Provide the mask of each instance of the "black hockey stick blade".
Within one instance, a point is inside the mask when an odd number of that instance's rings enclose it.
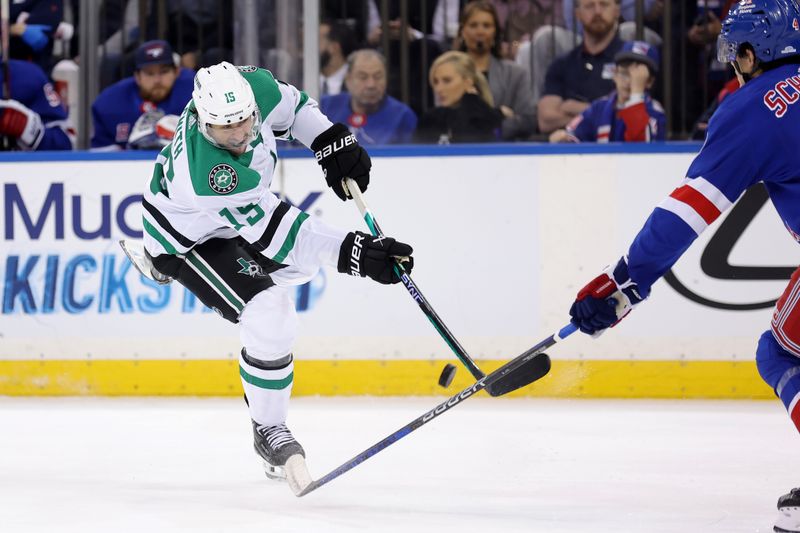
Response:
[[[538,380],[547,375],[551,368],[551,362],[548,354],[542,353],[526,362],[516,370],[510,371],[493,383],[487,386],[486,391],[490,396],[495,397],[509,393],[526,386]]]

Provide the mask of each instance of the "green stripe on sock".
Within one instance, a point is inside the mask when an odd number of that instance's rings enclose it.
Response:
[[[275,380],[269,380],[257,377],[250,374],[240,365],[240,375],[244,381],[259,388],[275,390],[280,390],[285,388],[292,384],[293,380],[293,372],[283,379]]]
[[[309,216],[306,212],[301,212],[292,225],[288,233],[286,238],[277,254],[271,259],[276,262],[281,264],[293,247],[301,225]]]
[[[176,249],[171,244],[158,230],[145,219],[143,219],[143,226],[146,231],[150,235],[160,243],[168,253],[173,255],[178,253]]]
[[[186,256],[187,260],[199,270],[200,270],[205,277],[228,301],[232,306],[240,312],[243,310],[243,305],[239,301],[219,280],[215,273],[207,268],[195,255],[194,253],[191,253]]]

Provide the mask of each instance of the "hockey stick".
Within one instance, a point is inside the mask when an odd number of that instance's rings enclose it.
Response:
[[[307,484],[300,490],[295,492],[296,496],[301,497],[332,481],[417,429],[461,403],[483,389],[497,383],[505,377],[514,373],[524,366],[528,366],[531,371],[536,373],[533,381],[542,377],[550,371],[550,358],[542,352],[546,349],[575,332],[577,328],[573,324],[568,324],[558,331],[488,375],[479,379],[476,382],[372,446],[368,448],[322,477]]]
[[[401,280],[409,294],[417,303],[419,307],[454,353],[476,380],[480,380],[486,376],[480,369],[443,322],[398,260],[395,266],[395,272]],[[504,374],[501,379],[495,380],[485,386],[486,390],[493,398],[516,390],[529,384],[535,380],[535,368],[520,366],[518,372]],[[384,237],[383,233],[364,199],[358,184],[350,178],[344,178],[344,184],[345,188],[353,198],[372,235],[376,237]],[[534,362],[527,363],[533,367]]]

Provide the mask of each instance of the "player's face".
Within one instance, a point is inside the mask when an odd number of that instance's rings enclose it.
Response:
[[[465,23],[462,32],[462,37],[466,48],[469,53],[481,55],[490,51],[495,41],[496,30],[493,17],[490,13],[483,11],[475,11]]]
[[[575,10],[579,19],[584,27],[585,32],[596,38],[601,38],[608,35],[613,29],[616,22],[619,18],[620,12],[618,3],[614,0],[580,0]]]
[[[376,57],[368,55],[357,58],[352,68],[347,74],[346,83],[355,107],[360,111],[375,112],[383,100],[386,92],[387,82],[385,69],[381,60]]]
[[[136,71],[134,75],[139,88],[140,95],[143,100],[155,103],[159,103],[167,98],[174,84],[179,70],[175,67],[170,65],[147,65]]]
[[[465,93],[469,90],[474,90],[474,85],[471,80],[465,78],[460,74],[452,63],[446,62],[437,67],[432,76],[432,84],[438,106],[450,107],[458,104]]]
[[[252,140],[253,116],[234,124],[224,125],[218,125],[208,124],[208,130],[209,134],[220,147],[227,150],[236,155],[241,155],[246,151],[247,147]]]

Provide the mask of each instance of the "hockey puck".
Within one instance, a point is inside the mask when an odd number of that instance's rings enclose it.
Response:
[[[449,387],[453,380],[457,369],[453,364],[446,364],[441,373],[439,378],[438,383],[441,387],[445,388]]]

